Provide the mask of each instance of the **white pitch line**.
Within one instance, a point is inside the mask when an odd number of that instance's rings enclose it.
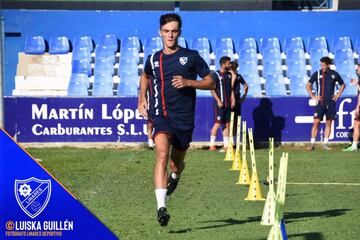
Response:
[[[360,186],[360,183],[309,183],[311,182],[305,183],[289,182],[288,181],[287,185],[327,185],[344,186]]]

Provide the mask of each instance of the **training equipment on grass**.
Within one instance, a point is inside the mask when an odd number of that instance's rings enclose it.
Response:
[[[235,157],[234,149],[233,146],[233,132],[234,116],[234,112],[231,112],[230,123],[229,133],[229,137],[228,146],[226,150],[226,154],[224,160],[225,161],[233,161]]]
[[[252,130],[250,127],[248,130],[249,135],[250,153],[251,159],[252,173],[251,177],[249,190],[247,198],[245,198],[245,200],[252,201],[262,201],[266,199],[262,197],[262,195],[261,190],[258,173],[257,172],[255,154],[253,136]]]
[[[242,162],[239,179],[237,183],[235,184],[245,185],[249,185],[250,183],[250,176],[247,164],[246,155],[247,140],[247,136],[246,129],[247,129],[245,120],[242,123]]]
[[[236,146],[235,155],[232,166],[230,170],[239,171],[240,171],[241,167],[241,161],[240,144],[241,126],[241,116],[238,116],[237,119],[237,129]]]
[[[274,224],[275,214],[275,205],[274,178],[274,138],[269,138],[269,178],[268,180],[269,184],[269,188],[264,207],[261,221],[261,225],[272,225]]]
[[[267,240],[287,240],[287,237],[285,225],[285,221],[283,215],[283,211],[285,202],[286,182],[287,175],[288,157],[288,153],[283,153],[281,158],[280,160],[280,164],[278,178],[277,192],[275,198],[274,196],[275,202],[275,214],[274,223],[269,233]]]

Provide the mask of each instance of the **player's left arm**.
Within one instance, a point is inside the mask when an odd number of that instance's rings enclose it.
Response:
[[[210,74],[208,74],[201,80],[197,81],[197,80],[186,79],[181,76],[173,76],[172,85],[176,88],[181,89],[179,88],[190,87],[195,89],[208,90],[214,90],[215,88],[215,83],[214,83]]]
[[[346,86],[346,85],[340,75],[336,72],[336,74],[335,72],[337,80],[336,81],[340,84],[340,88],[337,94],[333,96],[332,100],[336,102],[343,92]]]

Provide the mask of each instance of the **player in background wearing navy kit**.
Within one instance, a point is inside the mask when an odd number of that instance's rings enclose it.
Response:
[[[331,61],[330,57],[324,57],[320,59],[321,69],[315,72],[314,72],[306,86],[306,88],[311,98],[317,101],[314,116],[314,121],[311,132],[311,145],[305,149],[310,150],[315,150],[315,141],[318,131],[318,127],[325,114],[326,118],[326,126],[324,134],[324,138],[323,147],[326,150],[330,150],[332,149],[328,146],[328,142],[331,131],[331,127],[332,123],[335,118],[336,114],[336,101],[341,95],[345,88],[345,84],[340,75],[335,71],[330,69]],[[337,94],[334,95],[336,81],[341,86]],[[315,96],[312,92],[312,84],[316,82],[316,90],[317,94]]]
[[[178,38],[181,33],[181,28],[182,22],[180,16],[176,14],[165,14],[160,17],[160,29],[159,33],[163,42],[163,49],[151,55],[147,58],[143,72],[140,79],[140,89],[138,110],[143,116],[153,123],[153,136],[156,148],[156,161],[154,171],[154,177],[155,193],[157,204],[157,219],[161,226],[167,226],[170,216],[166,207],[166,196],[171,194],[175,189],[179,181],[180,175],[185,167],[184,160],[187,149],[192,139],[192,135],[194,124],[196,89],[210,90],[216,87],[211,77],[209,68],[206,63],[196,51],[184,48],[178,46]],[[146,92],[149,87],[153,93],[147,103]],[[172,173],[168,177],[167,167],[168,161]],[[197,75],[201,76],[202,80],[196,81]]]
[[[235,105],[234,98],[234,92],[232,88],[232,83],[236,76],[233,71],[231,71],[231,61],[230,57],[224,56],[219,59],[220,69],[214,72],[212,76],[216,84],[216,89],[211,91],[212,95],[214,98],[214,107],[215,119],[214,124],[211,130],[209,151],[216,150],[215,143],[217,132],[220,126],[223,125],[223,130],[222,132],[223,136],[224,150],[226,150],[228,143],[229,129],[231,109]]]
[[[359,114],[360,108],[360,62],[357,66],[357,71],[358,79],[352,79],[351,82],[352,85],[356,86],[357,90],[358,90],[357,103],[355,109],[355,118],[353,130],[353,140],[352,145],[347,148],[343,149],[343,151],[356,151],[358,148],[358,142],[360,135],[360,112]]]
[[[233,61],[232,63],[231,61],[231,68],[230,72],[233,71],[236,76],[236,77],[232,79],[232,88],[234,92],[234,99],[235,103],[233,108],[234,114],[233,135],[236,140],[237,128],[237,117],[242,115],[241,114],[241,107],[243,102],[244,102],[247,95],[249,89],[248,85],[244,79],[238,72],[237,70],[239,66],[237,62]],[[241,84],[243,87],[243,93],[241,93]],[[237,141],[233,141],[234,143]]]

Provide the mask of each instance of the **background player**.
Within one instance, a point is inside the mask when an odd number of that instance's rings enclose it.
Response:
[[[357,70],[358,80],[354,79],[351,80],[352,85],[354,85],[357,87],[358,93],[357,100],[357,104],[355,108],[355,118],[353,130],[353,141],[351,146],[345,149],[342,150],[345,151],[356,151],[358,148],[358,142],[360,135],[360,112],[359,114],[360,108],[360,64],[357,65]]]
[[[236,77],[237,78],[232,78],[232,88],[234,92],[234,104],[233,108],[234,114],[234,123],[233,134],[234,138],[236,135],[237,127],[237,117],[241,115],[241,106],[245,99],[247,95],[248,91],[248,85],[242,76],[237,72],[238,66],[239,66],[237,62],[233,61],[232,63],[231,61],[231,67],[230,72],[232,71]],[[241,84],[243,87],[243,95],[241,95]]]
[[[230,73],[229,71],[231,68],[231,61],[230,57],[224,56],[219,59],[220,65],[220,69],[213,73],[212,76],[216,84],[216,89],[211,91],[214,101],[215,121],[213,126],[211,130],[210,143],[209,150],[216,150],[215,143],[217,132],[221,124],[223,125],[223,130],[222,132],[223,136],[224,150],[226,150],[228,143],[230,115],[231,111],[231,105],[234,105],[234,98],[232,88],[232,78],[233,76],[235,81],[235,77],[234,72]]]
[[[323,147],[326,150],[330,150],[332,149],[328,146],[328,142],[331,131],[332,122],[335,118],[336,114],[336,108],[335,104],[337,100],[341,95],[345,88],[345,84],[339,74],[335,71],[330,69],[331,61],[330,57],[324,57],[320,59],[321,69],[313,73],[309,81],[306,86],[306,88],[311,98],[317,101],[314,116],[314,121],[311,132],[311,145],[306,150],[315,150],[315,140],[318,132],[318,128],[321,121],[326,114],[326,126],[324,134],[324,138]],[[334,95],[334,91],[336,82],[340,85],[340,89],[336,95]],[[316,81],[316,89],[317,95],[312,94],[312,84]]]
[[[178,37],[180,36],[182,23],[180,16],[176,14],[165,14],[160,17],[160,33],[163,43],[163,49],[149,56],[146,61],[144,71],[141,76],[140,83],[139,103],[138,110],[146,119],[148,116],[153,123],[154,133],[153,137],[156,145],[156,161],[154,171],[154,178],[155,192],[157,203],[157,219],[161,226],[167,226],[170,216],[166,207],[166,195],[170,195],[175,189],[178,183],[181,174],[185,166],[184,161],[186,151],[192,139],[192,134],[194,126],[194,114],[196,93],[195,89],[202,89],[207,90],[216,88],[212,80],[209,68],[205,61],[200,56],[197,51],[186,49],[178,46]],[[154,93],[150,98],[149,103],[146,100],[146,92],[149,86],[150,79],[152,81],[150,87]],[[168,179],[167,168],[170,157],[170,167],[172,172]],[[199,81],[192,80],[196,78],[198,74],[203,79]],[[146,110],[149,104],[149,111]]]

